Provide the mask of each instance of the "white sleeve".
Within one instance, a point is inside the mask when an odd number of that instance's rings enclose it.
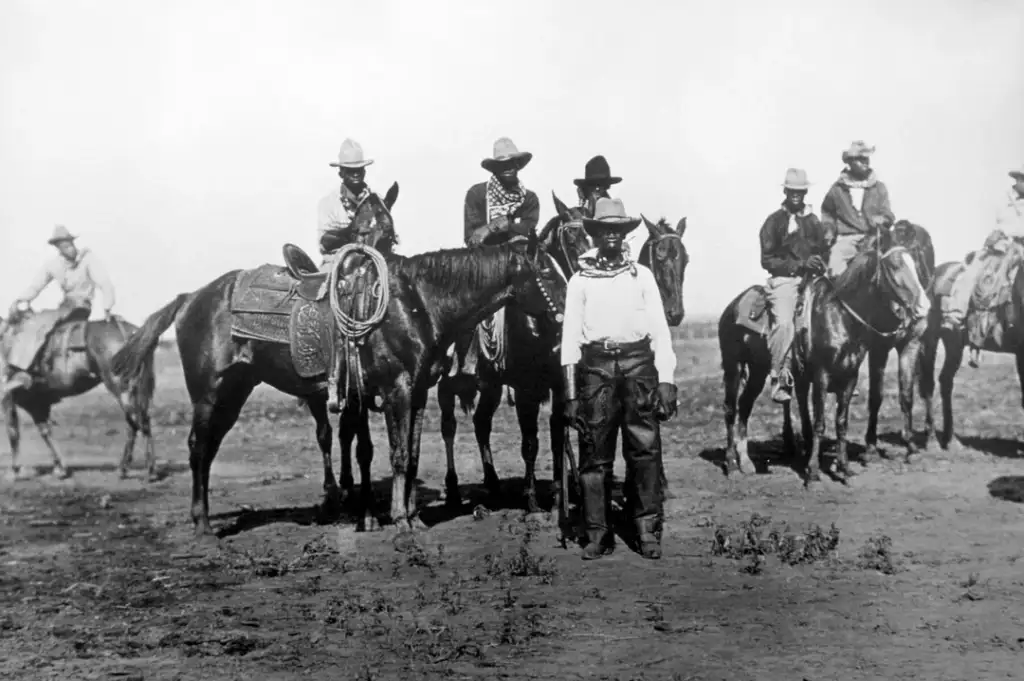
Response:
[[[561,357],[560,364],[564,366],[577,364],[581,357],[581,346],[583,339],[582,327],[583,321],[583,307],[585,303],[585,294],[583,286],[583,277],[578,274],[570,278],[567,287],[565,309],[562,327]]]

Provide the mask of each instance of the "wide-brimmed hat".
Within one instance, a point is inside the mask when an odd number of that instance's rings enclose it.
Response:
[[[520,170],[529,163],[533,156],[531,152],[519,151],[513,141],[505,136],[494,141],[492,157],[483,159],[480,165],[490,173],[499,173],[503,167],[513,162]]]
[[[611,176],[609,164],[603,155],[597,155],[592,158],[586,163],[585,168],[584,177],[575,179],[573,183],[580,187],[600,185],[612,185],[621,182],[622,177]]]
[[[1010,177],[1017,179],[1024,179],[1024,165],[1022,165],[1015,169],[1011,169],[1008,173]]]
[[[593,218],[583,218],[583,225],[588,234],[593,236],[593,232],[610,229],[625,234],[631,231],[639,225],[641,218],[632,218],[626,214],[623,202],[619,199],[605,198],[601,197],[596,201]]]
[[[786,189],[802,191],[807,191],[811,185],[807,178],[807,174],[805,170],[796,168],[789,168],[786,172],[785,178],[782,186]]]
[[[348,168],[360,168],[365,167],[373,163],[373,160],[364,158],[364,153],[360,143],[350,139],[345,139],[340,148],[338,156],[338,160],[329,164],[331,167]]]
[[[77,237],[71,234],[67,228],[63,225],[59,224],[54,227],[52,235],[48,241],[48,243],[54,245],[62,241],[74,241]]]
[[[856,140],[851,143],[850,147],[842,152],[842,160],[844,163],[855,158],[866,158],[875,153],[875,146],[869,146],[862,140]]]

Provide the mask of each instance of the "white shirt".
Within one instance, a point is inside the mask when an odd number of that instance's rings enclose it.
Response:
[[[631,342],[650,337],[659,382],[673,383],[677,360],[657,284],[651,271],[645,266],[636,264],[637,277],[626,271],[612,277],[601,278],[576,275],[569,280],[562,330],[561,365],[575,365],[581,360],[581,346],[594,341]]]
[[[865,187],[848,187],[850,194],[853,207],[858,213],[862,213],[865,190]]]
[[[996,226],[1008,236],[1015,237],[1024,237],[1024,199],[1017,194],[1015,190],[1011,188],[1004,202],[1000,205],[996,219]]]

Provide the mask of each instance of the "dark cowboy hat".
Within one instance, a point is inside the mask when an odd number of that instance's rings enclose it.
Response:
[[[585,166],[584,178],[576,178],[573,183],[580,187],[600,185],[612,185],[621,182],[622,177],[611,176],[609,164],[603,155],[597,155],[590,159]]]
[[[484,169],[493,174],[499,172],[511,162],[520,170],[527,165],[533,157],[532,153],[519,151],[513,141],[505,136],[495,141],[493,148],[493,156],[482,160],[481,165]]]
[[[610,229],[625,234],[637,227],[641,221],[640,218],[633,218],[626,215],[623,202],[619,199],[602,198],[597,199],[593,218],[582,218],[583,225],[588,234],[594,237],[595,233]]]

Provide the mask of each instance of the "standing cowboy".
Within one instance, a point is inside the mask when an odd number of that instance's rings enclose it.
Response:
[[[31,284],[14,302],[11,309],[12,318],[19,319],[22,308],[36,299],[51,281],[56,281],[65,295],[57,310],[45,310],[31,316],[9,330],[12,335],[5,344],[8,375],[0,391],[5,394],[18,388],[28,388],[32,385],[35,360],[53,330],[63,322],[89,318],[96,289],[100,290],[104,303],[104,316],[109,318],[115,302],[115,293],[107,273],[93,253],[87,249],[80,250],[74,245],[75,237],[62,225],[56,225],[48,243],[56,247],[60,254],[43,267]]]
[[[1018,240],[1024,238],[1024,166],[1007,173],[1014,181],[1005,198],[998,207],[995,218],[995,228],[988,236],[982,249],[974,253],[964,270],[954,282],[949,296],[943,300],[943,327],[954,330],[962,327],[971,299],[981,276],[992,257],[1005,256],[1010,260],[1001,268],[1009,274],[1024,257],[1024,250]]]
[[[875,147],[870,147],[858,139],[841,156],[846,166],[823,200],[821,207],[821,220],[828,227],[835,230],[837,237],[830,254],[829,269],[833,276],[840,274],[856,254],[858,245],[870,233],[880,229],[889,229],[895,220],[886,186],[878,180],[870,165],[870,157],[875,151]]]
[[[318,202],[318,240],[320,252],[323,257],[320,270],[327,271],[332,261],[331,255],[353,239],[349,229],[359,204],[369,195],[370,191],[365,181],[366,167],[372,164],[374,160],[364,158],[363,148],[352,139],[345,139],[342,144],[336,162],[331,162],[330,166],[338,168],[338,174],[342,181],[340,191],[329,193]]]
[[[780,404],[791,400],[793,381],[789,366],[789,356],[795,333],[795,315],[801,283],[806,275],[818,276],[825,273],[830,241],[822,224],[805,201],[810,184],[803,169],[789,168],[786,173],[783,187],[785,198],[780,209],[768,216],[760,231],[761,265],[771,275],[765,287],[770,319],[768,343],[772,358],[771,383],[773,400]]]
[[[536,193],[526,188],[517,175],[532,160],[532,153],[519,150],[510,138],[502,137],[494,142],[492,157],[481,160],[481,166],[492,174],[488,180],[471,186],[466,194],[464,202],[464,239],[467,246],[487,246],[528,239],[529,234],[535,231],[539,220],[540,203]],[[479,350],[475,330],[470,330],[457,341],[455,349],[458,360],[452,367],[451,375],[461,374],[475,377],[477,357]],[[503,332],[503,307],[488,321],[483,322],[495,336]]]
[[[613,551],[613,538],[609,525],[612,475],[618,432],[623,434],[623,454],[632,475],[626,481],[627,510],[639,536],[639,551],[646,558],[655,559],[661,556],[662,495],[660,474],[662,463],[660,422],[675,415],[677,390],[673,382],[676,358],[656,282],[650,270],[626,258],[622,247],[624,235],[639,225],[640,219],[627,217],[621,200],[602,198],[596,202],[594,218],[584,218],[584,226],[598,247],[581,257],[581,271],[569,280],[562,332],[561,361],[565,386],[566,418],[580,429],[580,473],[587,540],[582,557],[593,560]]]

